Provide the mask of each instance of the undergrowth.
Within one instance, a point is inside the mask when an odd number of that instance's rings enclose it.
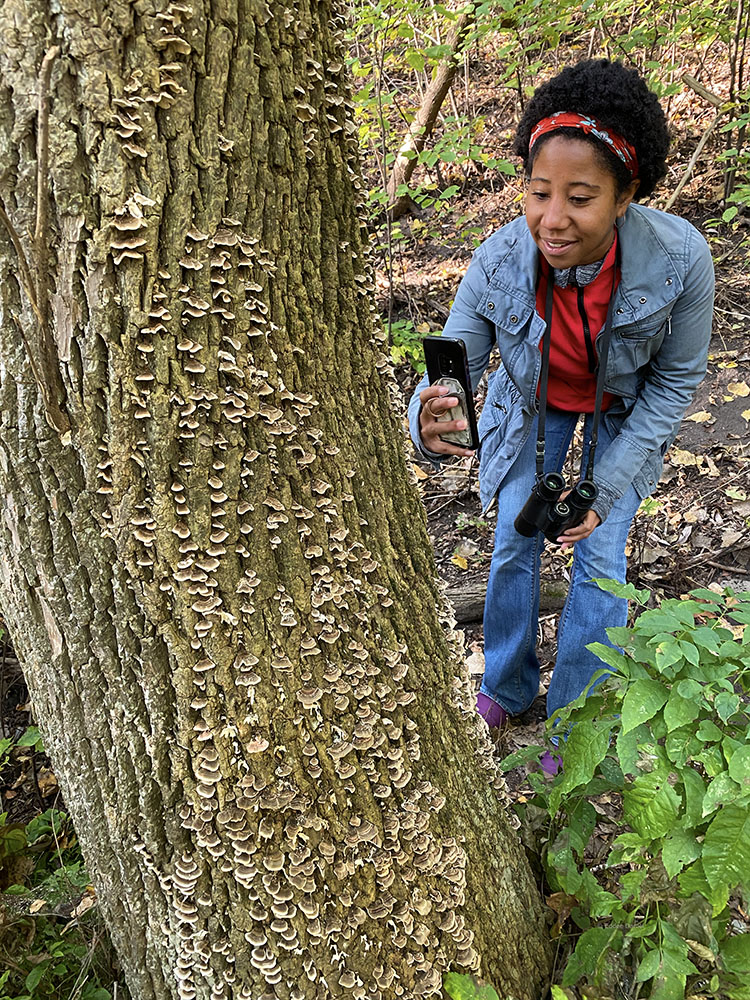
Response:
[[[0,812],[0,1000],[127,1000],[128,995],[118,971],[115,956],[96,904],[96,897],[85,872],[78,842],[69,815],[61,809],[50,808],[24,823],[9,821],[8,812]],[[4,783],[9,771],[17,765],[20,750],[25,747],[40,753],[41,741],[36,727],[29,727],[19,740],[0,739],[0,783]]]
[[[608,629],[609,638],[618,648],[596,643],[589,646],[607,665],[584,694],[554,716],[548,735],[557,735],[564,768],[552,782],[537,772],[529,776],[534,795],[515,807],[521,819],[524,842],[536,852],[549,891],[548,904],[557,915],[553,932],[569,945],[557,996],[662,1000],[701,999],[750,1000],[750,938],[747,915],[750,874],[750,705],[747,695],[750,672],[750,592],[695,590],[683,600],[664,600],[659,607],[643,610],[632,627]],[[646,608],[650,592],[610,581],[597,581],[601,587]],[[539,757],[539,747],[529,747],[508,756],[501,765],[506,771]],[[616,830],[603,844],[598,826],[603,814]]]

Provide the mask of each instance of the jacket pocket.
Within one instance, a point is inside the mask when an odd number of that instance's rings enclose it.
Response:
[[[628,325],[616,328],[615,332],[623,341],[649,341],[656,337],[662,337],[671,328],[671,314],[672,308],[671,304],[653,314]]]
[[[520,398],[520,392],[507,374],[503,364],[489,376],[487,396],[478,423],[478,432],[481,444],[490,432],[499,428],[506,424],[512,409],[517,405]]]
[[[618,331],[611,344],[607,367],[608,381],[616,381],[622,377],[629,381],[646,367],[658,352],[665,337],[671,331],[671,318],[667,315],[657,324],[651,325],[643,324],[626,328]]]

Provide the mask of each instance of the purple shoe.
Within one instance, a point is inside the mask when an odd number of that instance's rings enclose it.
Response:
[[[546,750],[540,759],[541,770],[550,777],[554,777],[563,770],[563,765],[562,758],[558,755]]]
[[[477,712],[485,721],[490,729],[501,729],[506,723],[509,717],[505,709],[483,693],[477,694]]]

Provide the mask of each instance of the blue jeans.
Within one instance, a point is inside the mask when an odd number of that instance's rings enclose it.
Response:
[[[535,479],[536,420],[529,437],[499,489],[497,526],[484,615],[485,672],[480,690],[514,716],[529,708],[539,689],[539,664],[535,649],[538,624],[540,560],[545,540],[541,533],[529,539],[514,531],[514,521],[530,493]],[[568,595],[560,618],[556,661],[547,696],[548,715],[575,699],[585,688],[595,672],[605,665],[585,646],[594,641],[610,644],[604,629],[627,623],[627,601],[600,590],[592,578],[610,578],[624,582],[626,574],[625,543],[641,499],[631,485],[623,497],[616,502],[605,522],[573,547],[573,564]],[[545,472],[561,470],[580,415],[558,411],[547,411]],[[602,455],[612,440],[601,420],[597,453]],[[585,455],[590,435],[591,415],[586,415],[584,431]]]

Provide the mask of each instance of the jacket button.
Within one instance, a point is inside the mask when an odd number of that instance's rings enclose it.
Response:
[[[665,282],[665,283],[667,286],[671,286],[673,282],[673,279],[671,278],[667,278]]]
[[[639,299],[639,303],[643,304],[644,303],[647,301],[647,298],[643,296],[642,295]]]
[[[490,310],[494,310],[495,306],[496,305],[492,302],[489,302],[488,305],[488,309]]]
[[[622,315],[624,311],[622,307],[620,307],[616,309],[616,314],[618,315]]]
[[[510,322],[515,325],[518,321],[518,316],[514,314],[510,316]]]

